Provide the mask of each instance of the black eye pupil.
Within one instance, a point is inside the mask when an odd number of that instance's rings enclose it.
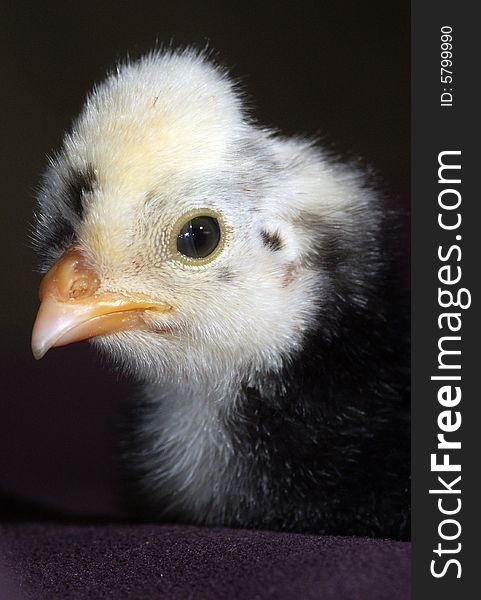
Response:
[[[196,259],[204,258],[212,254],[219,244],[221,236],[221,230],[217,219],[210,216],[198,216],[188,221],[182,228],[177,237],[177,248],[180,253],[188,257]]]

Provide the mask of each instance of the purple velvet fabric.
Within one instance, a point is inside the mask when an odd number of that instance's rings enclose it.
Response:
[[[196,600],[233,600],[268,599],[403,600],[410,597],[410,547],[407,543],[359,538],[319,536],[255,531],[146,524],[70,524],[48,522],[11,522],[0,527],[4,569],[9,571],[10,587],[18,590],[16,598],[35,599],[76,599],[84,598]]]

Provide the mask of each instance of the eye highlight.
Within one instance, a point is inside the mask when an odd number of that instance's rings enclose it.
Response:
[[[222,221],[218,215],[207,209],[203,210],[200,209],[183,216],[176,225],[173,232],[175,236],[174,244],[177,257],[192,264],[205,264],[217,256],[222,248],[224,234]]]

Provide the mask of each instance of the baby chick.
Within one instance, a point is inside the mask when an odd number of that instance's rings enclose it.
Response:
[[[87,338],[142,381],[142,398],[131,401],[123,461],[129,473],[128,502],[139,517],[203,524],[404,538],[407,534],[409,451],[405,306],[390,245],[392,220],[361,170],[337,163],[304,139],[286,139],[257,125],[244,111],[242,97],[225,71],[194,50],[154,52],[138,61],[122,65],[90,94],[82,111],[47,170],[40,193],[36,237],[45,275],[40,288],[41,304],[33,330],[32,347],[37,359],[49,349]]]

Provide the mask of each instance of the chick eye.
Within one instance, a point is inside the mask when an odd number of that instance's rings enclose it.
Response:
[[[181,229],[177,237],[177,250],[186,257],[197,259],[201,259],[206,257],[213,253],[218,246],[221,238],[221,231],[219,223],[217,219],[211,216],[196,216],[185,223]]]

